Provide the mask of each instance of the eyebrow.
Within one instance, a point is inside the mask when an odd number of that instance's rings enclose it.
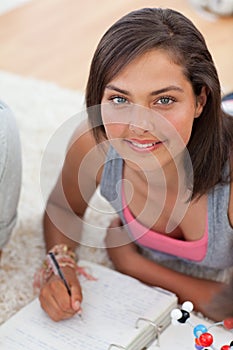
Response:
[[[152,96],[160,94],[165,92],[172,91],[184,92],[185,91],[181,88],[177,86],[173,85],[171,85],[158,90],[152,91],[151,94]],[[130,95],[132,94],[129,91],[118,88],[118,87],[111,84],[107,85],[106,84],[106,89],[113,90],[123,94],[131,96]]]

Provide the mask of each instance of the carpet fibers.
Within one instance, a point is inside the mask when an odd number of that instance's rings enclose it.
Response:
[[[61,88],[51,83],[23,77],[0,71],[0,98],[10,106],[16,118],[20,133],[22,147],[23,169],[22,187],[18,211],[18,222],[8,243],[3,250],[0,268],[0,324],[6,320],[35,297],[32,285],[34,272],[40,266],[45,254],[42,230],[42,215],[44,207],[44,199],[41,193],[40,178],[41,162],[48,143],[59,128],[71,117],[75,114],[79,117],[79,112],[83,107],[83,93]],[[103,228],[107,226],[112,216],[99,215],[101,211],[110,209],[108,204],[95,193],[92,202],[92,209],[88,209],[86,216],[88,223],[95,224],[95,231],[92,226],[84,227],[86,237],[94,233],[100,243],[96,246],[103,245],[104,232]],[[112,266],[104,249],[94,248],[87,245],[81,245],[78,252],[80,258],[86,259]],[[52,160],[55,160],[49,164],[47,178],[47,187],[48,193],[56,179],[57,166],[56,159],[60,159],[60,154],[58,149],[57,154],[53,154]],[[97,227],[101,228],[98,236]],[[93,210],[94,206],[99,210]]]

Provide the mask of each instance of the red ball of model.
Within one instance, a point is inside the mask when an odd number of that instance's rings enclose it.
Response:
[[[223,324],[226,329],[233,329],[233,316],[232,318],[228,318],[223,321]]]
[[[205,346],[210,346],[213,342],[213,336],[209,333],[204,333],[200,335],[199,340],[200,345],[204,347]]]

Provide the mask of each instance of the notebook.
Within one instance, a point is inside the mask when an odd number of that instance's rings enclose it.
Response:
[[[170,311],[177,306],[177,297],[172,293],[161,289],[148,286],[133,278],[106,267],[86,261],[80,261],[79,265],[85,267],[97,280],[89,280],[81,276],[80,280],[83,292],[82,317],[76,315],[71,319],[58,322],[53,322],[41,308],[37,298],[0,326],[0,350],[65,350],[112,350],[116,349],[139,350],[146,349],[170,323]]]

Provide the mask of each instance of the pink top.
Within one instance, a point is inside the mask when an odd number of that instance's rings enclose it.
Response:
[[[205,232],[202,238],[198,240],[194,241],[185,241],[176,239],[163,234],[158,233],[154,231],[150,230],[137,221],[126,204],[123,189],[122,192],[123,214],[130,231],[130,232],[135,241],[140,244],[146,247],[183,258],[190,260],[197,261],[203,260],[207,252],[208,240],[208,218],[207,216]]]

